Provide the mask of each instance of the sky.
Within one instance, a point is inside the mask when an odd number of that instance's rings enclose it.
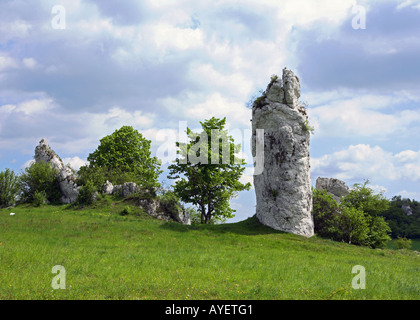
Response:
[[[370,180],[369,186],[389,198],[397,195],[420,201],[420,0],[364,0],[283,0],[200,0],[141,0],[100,1],[86,0],[0,0],[0,171],[9,168],[19,173],[33,160],[35,146],[44,138],[63,160],[77,170],[97,147],[100,139],[125,125],[132,126],[152,141],[152,155],[160,157],[164,169],[169,165],[175,148],[174,142],[183,132],[185,124],[192,129],[199,129],[199,122],[212,117],[227,118],[228,129],[235,133],[235,141],[243,145],[243,153],[249,166],[241,181],[252,182],[250,148],[251,112],[246,103],[268,85],[272,74],[281,75],[284,67],[291,69],[301,81],[301,101],[306,103],[310,123],[315,129],[310,141],[311,177],[314,187],[317,177],[331,177],[343,180],[350,186]],[[242,220],[255,214],[255,193],[252,189],[240,193],[230,204],[237,212],[232,222]],[[173,182],[165,177],[166,170],[161,177],[162,184],[168,186]]]

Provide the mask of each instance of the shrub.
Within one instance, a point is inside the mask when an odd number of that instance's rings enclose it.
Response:
[[[201,224],[201,215],[199,211],[198,211],[193,207],[189,207],[185,208],[185,211],[189,213],[190,217],[191,225],[197,225]]]
[[[339,207],[336,201],[332,198],[333,197],[324,190],[314,189],[313,192],[313,209],[314,229],[315,233],[322,237],[329,238],[337,241],[338,228],[337,215],[338,217]]]
[[[180,202],[179,197],[174,193],[175,192],[170,190],[166,190],[159,196],[159,200],[162,205],[170,211],[176,211],[180,209]]]
[[[354,184],[352,189],[348,195],[344,197],[342,202],[344,206],[350,207],[354,207],[363,211],[370,216],[375,216],[385,211],[389,208],[389,201],[384,197],[382,193],[374,194],[374,190],[366,186],[369,184],[369,180],[366,180],[364,184]]]
[[[369,236],[369,229],[368,222],[364,213],[364,212],[358,209],[354,208],[343,207],[340,215],[338,216],[339,226],[337,231],[339,240],[346,242],[350,244],[365,245],[367,244],[367,240]]]
[[[313,213],[315,233],[322,237],[331,239],[337,241],[342,241],[353,244],[368,246],[373,248],[384,247],[386,242],[390,240],[389,233],[391,229],[383,217],[379,216],[380,210],[385,210],[387,207],[387,201],[381,194],[374,195],[372,189],[366,187],[367,182],[362,186],[357,184],[349,195],[343,198],[340,206],[325,190],[313,189]]]
[[[403,238],[399,237],[395,242],[398,250],[405,249],[410,249],[412,245],[412,241],[411,239]]]
[[[11,169],[7,169],[3,172],[0,172],[0,207],[7,207],[15,204],[16,200],[19,190],[19,179]]]
[[[366,246],[367,245],[373,248],[383,248],[386,244],[391,238],[389,235],[391,229],[388,224],[383,217],[378,216],[374,217],[370,217],[369,229],[369,233]]]
[[[59,202],[61,194],[58,183],[57,177],[58,173],[57,169],[54,168],[49,164],[42,161],[37,163],[33,163],[31,166],[27,167],[20,177],[20,186],[22,194],[22,202],[33,202],[34,198],[35,192],[40,192],[44,191],[46,196],[47,201],[54,203]]]
[[[95,194],[97,191],[97,189],[92,180],[87,180],[85,185],[81,186],[79,190],[79,193],[77,198],[76,203],[82,206],[85,205],[89,205],[93,203],[95,199]]]
[[[130,206],[125,206],[121,212],[120,211],[120,215],[125,216],[131,214],[131,210]]]
[[[32,202],[34,206],[38,207],[42,205],[47,203],[47,195],[45,191],[46,190],[36,190],[33,196]]]
[[[302,125],[302,129],[305,131],[309,131],[310,133],[314,134],[315,130],[315,128],[309,124],[309,120],[307,118]]]

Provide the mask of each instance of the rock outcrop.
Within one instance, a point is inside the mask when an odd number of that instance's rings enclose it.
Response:
[[[119,193],[118,194],[125,198],[126,197],[130,196],[137,193],[141,191],[141,188],[134,182],[127,182],[121,185],[117,185],[113,186],[113,184],[107,180],[103,186],[102,187],[102,192],[109,195],[115,194]]]
[[[64,165],[61,159],[50,147],[47,142],[45,138],[40,141],[39,145],[35,149],[35,161],[40,162],[42,161],[51,164],[51,166],[58,170],[58,181],[61,193],[60,201],[64,203],[70,203],[75,202],[79,193],[79,188],[76,183],[76,176],[72,169],[68,166]]]
[[[404,211],[407,216],[409,216],[413,215],[412,209],[411,209],[410,205],[402,205],[402,207],[401,207]]]
[[[61,159],[48,144],[46,139],[42,139],[39,144],[35,149],[35,161],[40,162],[42,161],[48,163],[58,171],[58,181],[61,194],[60,200],[64,203],[72,203],[76,201],[78,196],[80,187],[76,184],[77,177],[73,170],[69,167],[64,165]],[[172,220],[184,224],[190,225],[191,221],[189,213],[180,205],[175,203],[160,201],[155,198],[147,198],[139,200],[139,206],[145,210],[151,216],[163,220],[168,221]],[[111,182],[107,181],[102,187],[102,192],[109,195],[118,194],[124,198],[141,192],[141,188],[134,182],[127,182],[121,185],[114,186]],[[94,198],[98,197],[98,193],[95,193]]]
[[[167,221],[175,221],[187,225],[191,225],[191,218],[188,212],[180,205],[176,205],[168,203],[158,201],[157,199],[144,199],[140,201],[140,206],[151,216],[157,219]]]
[[[175,203],[160,201],[154,198],[147,197],[144,199],[140,199],[138,204],[148,214],[153,217],[161,220],[168,221],[172,220],[184,224],[189,225],[191,224],[191,220],[190,216],[186,210],[180,205]],[[133,182],[128,182],[121,185],[117,185],[113,186],[111,182],[106,181],[102,188],[102,192],[111,195],[118,194],[124,198],[141,192],[141,188],[137,184]]]
[[[253,152],[255,156],[256,150],[256,129],[264,129],[264,167],[262,173],[254,176],[254,184],[256,195],[256,215],[261,223],[275,229],[309,237],[314,235],[314,228],[312,214],[312,192],[310,176],[309,148],[310,134],[308,123],[308,118],[305,108],[299,104],[298,100],[300,96],[300,82],[293,72],[285,68],[281,79],[277,77],[273,77],[264,94],[254,102],[252,110]]]
[[[341,197],[348,195],[350,193],[350,189],[349,188],[345,182],[341,180],[333,178],[324,178],[318,177],[316,181],[316,189],[323,190],[332,195],[333,199],[339,203],[341,202]]]

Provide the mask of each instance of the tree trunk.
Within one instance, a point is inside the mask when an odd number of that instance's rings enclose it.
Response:
[[[206,216],[205,209],[204,205],[199,206],[201,207],[201,224],[207,223],[206,220]]]

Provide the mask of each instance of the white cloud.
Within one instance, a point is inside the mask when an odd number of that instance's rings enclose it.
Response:
[[[350,146],[346,149],[325,155],[319,158],[311,158],[311,171],[314,176],[332,176],[339,179],[348,180],[353,180],[368,179],[371,181],[395,181],[400,179],[414,182],[420,180],[420,151],[406,150],[396,154],[384,150],[378,146],[371,147],[370,145],[362,144]]]
[[[86,133],[92,136],[102,137],[113,132],[123,126],[132,126],[136,129],[141,130],[149,127],[153,125],[157,114],[148,113],[144,113],[141,111],[130,112],[118,106],[116,106],[103,113],[93,113],[87,112],[76,115],[72,115],[75,117],[75,122],[78,119],[90,119],[88,128],[86,126]]]
[[[396,193],[396,195],[400,195],[403,197],[401,198],[417,199],[417,200],[420,199],[420,192],[414,192],[403,190],[400,191]]]
[[[54,109],[55,107],[52,99],[48,98],[42,98],[40,99],[33,99],[24,101],[16,105],[9,104],[0,106],[0,113],[7,115],[9,115],[14,112],[20,112],[28,116],[35,114],[40,114],[48,110]]]
[[[389,190],[385,187],[380,185],[374,184],[376,185],[369,185],[369,189],[370,187],[374,192],[376,194],[382,193],[383,194],[387,192]]]
[[[240,182],[244,184],[249,183],[250,183],[252,187],[250,188],[254,188],[254,181],[253,176],[245,173],[241,175]]]
[[[203,32],[199,29],[182,28],[176,27],[166,24],[154,25],[151,31],[151,34],[158,49],[165,50],[171,49],[186,50],[192,48],[201,46],[203,43]]]
[[[227,97],[221,95],[221,94],[217,92],[206,97],[204,101],[193,106],[189,106],[185,111],[186,116],[193,119],[199,120],[208,119],[214,116],[215,117],[220,118],[227,117],[231,123],[237,123],[249,126],[251,117],[251,110],[247,109],[244,104],[233,101],[228,100]]]
[[[22,61],[23,65],[27,68],[30,69],[34,69],[38,67],[39,65],[37,61],[33,58],[24,58]]]
[[[201,64],[191,63],[188,77],[203,88],[208,89],[211,83],[213,90],[217,90],[224,93],[227,96],[238,97],[239,101],[250,94],[253,88],[253,84],[251,80],[243,74],[239,72],[228,73],[228,74],[217,71],[211,63]]]
[[[22,19],[17,19],[12,22],[4,21],[0,22],[0,42],[6,42],[12,39],[18,39],[25,38],[29,35],[29,31],[32,29],[32,25],[31,25],[26,21],[20,20]]]
[[[281,8],[279,11],[279,16],[284,19],[291,21],[295,24],[304,25],[308,25],[318,20],[327,21],[331,23],[338,24],[342,22],[342,20],[346,18],[349,13],[349,10],[358,2],[355,0],[344,0],[340,1],[332,0],[295,0],[293,1],[281,2]],[[265,0],[265,2],[275,5],[280,5],[280,2],[276,0]]]
[[[392,96],[376,95],[367,94],[354,97],[348,97],[335,99],[331,101],[308,109],[310,120],[315,127],[316,137],[331,136],[339,137],[348,136],[354,136],[383,137],[406,130],[411,125],[417,125],[420,120],[420,110],[403,109],[391,112],[387,109],[400,105],[404,102],[411,102],[404,94]],[[336,93],[327,93],[325,97],[333,97]]]
[[[400,3],[397,7],[397,9],[402,9],[408,7],[415,8],[420,10],[420,1],[418,0],[407,0],[402,3]]]
[[[19,65],[18,61],[16,59],[9,56],[3,53],[0,53],[0,72],[4,70],[5,70],[13,68],[17,68]]]
[[[77,156],[70,158],[63,158],[62,160],[65,166],[66,164],[70,165],[70,167],[76,171],[78,171],[80,167],[85,165],[89,163],[88,162],[84,160],[83,160]]]
[[[18,112],[22,112],[26,115],[31,115],[37,113],[42,113],[46,111],[54,108],[54,105],[52,99],[44,99],[40,100],[36,99],[32,99],[34,100],[25,101],[21,103],[17,106],[15,110]]]
[[[36,162],[33,160],[27,160],[21,167],[21,169],[24,169],[29,167],[34,163]]]

